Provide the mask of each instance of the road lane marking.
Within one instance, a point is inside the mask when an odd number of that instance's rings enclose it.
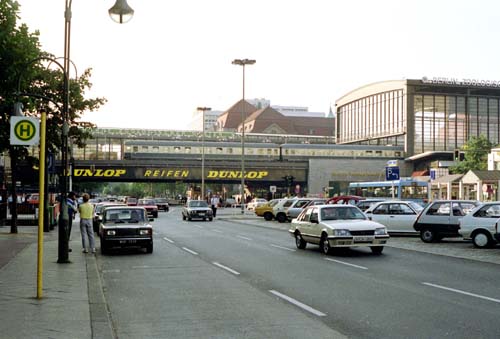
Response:
[[[200,229],[203,229],[205,227],[198,225],[193,225],[196,227]]]
[[[270,246],[281,249],[293,252],[297,252],[296,251],[295,249],[292,249],[285,247],[273,244],[270,244]]]
[[[174,241],[166,237],[163,238],[163,239],[168,242],[173,244],[174,242]]]
[[[241,235],[237,235],[237,237],[248,241],[252,241],[252,239]]]
[[[106,273],[120,273],[120,269],[112,269],[108,270],[104,270],[101,272]]]
[[[145,265],[141,266],[132,266],[132,269],[144,269],[152,267],[150,266]]]
[[[328,258],[325,258],[325,260],[326,260],[338,263],[349,266],[361,269],[367,270],[368,268],[366,267],[353,264],[337,260]]]
[[[240,275],[240,273],[232,269],[217,262],[213,262],[214,265],[219,267],[225,270],[227,270],[227,271],[236,275]]]
[[[457,293],[466,295],[486,300],[498,303],[500,303],[500,300],[472,293],[460,290],[447,287],[435,284],[424,282],[422,284],[433,287],[450,291]]]
[[[194,255],[198,255],[198,253],[185,247],[182,247],[182,249],[189,253],[193,254]]]
[[[212,229],[213,232],[222,233],[224,233],[220,230],[216,229]]]
[[[269,290],[269,292],[280,298],[285,300],[315,315],[320,316],[326,316],[326,314],[311,307],[307,305],[302,303],[297,300],[290,297],[274,290]]]

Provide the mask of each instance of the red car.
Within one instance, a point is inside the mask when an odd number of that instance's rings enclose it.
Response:
[[[341,196],[333,197],[327,200],[326,204],[347,204],[356,205],[359,201],[364,200],[367,198],[351,195],[339,195]]]
[[[153,218],[157,218],[158,216],[158,208],[154,199],[139,199],[137,203],[137,206],[145,208],[148,214],[149,216],[150,214]]]

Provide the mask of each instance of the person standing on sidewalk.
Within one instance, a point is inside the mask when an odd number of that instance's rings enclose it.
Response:
[[[82,239],[83,253],[88,253],[90,249],[94,253],[96,252],[95,247],[94,233],[92,224],[93,218],[93,211],[94,207],[89,201],[89,196],[86,192],[83,196],[83,203],[79,206],[80,220],[80,227]]]

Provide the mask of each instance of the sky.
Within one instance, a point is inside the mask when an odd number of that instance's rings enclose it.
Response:
[[[116,0],[74,0],[72,4],[71,41],[71,57],[79,74],[92,67],[92,87],[86,97],[104,97],[109,101],[96,112],[86,112],[81,119],[106,127],[186,130],[197,107],[202,106],[224,111],[242,98],[242,67],[231,64],[234,59],[256,59],[256,64],[245,68],[245,95],[246,99],[263,98],[271,101],[271,105],[308,107],[311,112],[328,112],[338,98],[359,87],[378,81],[442,77],[500,81],[499,43],[500,29],[500,2],[493,0],[421,0],[417,1],[387,0],[187,0],[178,1],[126,0],[136,13],[130,22],[120,25],[109,19],[108,10]],[[31,32],[38,30],[43,50],[63,57],[64,43],[64,0],[18,0],[21,6],[19,22],[27,24]]]

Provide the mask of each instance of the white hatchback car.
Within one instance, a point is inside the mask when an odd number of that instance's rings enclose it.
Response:
[[[253,198],[247,205],[247,210],[255,210],[255,208],[263,205],[267,203],[268,202],[266,199],[262,198]]]
[[[369,247],[374,254],[381,254],[389,237],[385,226],[373,221],[368,220],[365,214],[357,207],[350,205],[314,205],[306,207],[297,218],[292,220],[292,224],[289,230],[290,235],[295,238],[296,247],[302,250],[306,248],[307,243],[318,244],[323,254],[328,254],[332,248],[339,247],[359,247],[357,246]]]
[[[380,202],[368,208],[365,212],[369,219],[380,223],[386,226],[389,233],[406,233],[417,234],[413,226],[416,219],[419,214],[423,209],[423,207],[417,203],[412,201],[386,200],[387,201]]]
[[[473,210],[467,215],[460,220],[460,225],[459,232],[463,237],[465,239],[471,239],[475,247],[482,248],[492,247],[495,244],[500,242],[500,202],[496,201],[497,202],[490,202],[482,204]]]

